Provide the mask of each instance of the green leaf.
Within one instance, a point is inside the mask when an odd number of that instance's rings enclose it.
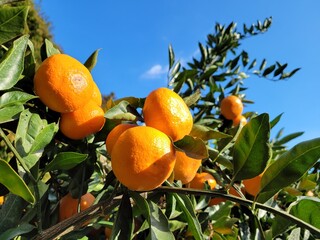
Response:
[[[0,235],[0,239],[5,240],[7,240],[14,239],[14,238],[23,234],[31,232],[35,227],[35,226],[28,223],[23,223],[15,227],[10,229],[1,234]]]
[[[0,108],[0,123],[3,123],[12,121],[18,119],[20,113],[24,110],[24,106],[22,105],[15,105],[11,106],[8,106],[4,108]]]
[[[84,67],[85,65],[87,69],[91,72],[92,70],[95,66],[97,62],[98,54],[101,49],[97,49],[96,51],[91,54],[89,58],[88,58],[84,64]]]
[[[25,6],[20,7],[0,8],[0,44],[2,44],[17,37],[21,35],[25,32],[27,16],[28,14],[29,7]]]
[[[192,158],[199,159],[203,159],[208,157],[208,151],[205,143],[200,138],[196,138],[188,135],[187,134],[184,138],[178,141],[174,142],[174,146],[178,149],[185,152],[186,155]]]
[[[19,81],[24,68],[24,55],[27,47],[28,41],[28,37],[29,36],[25,35],[14,41],[13,45],[5,55],[5,56],[0,64],[0,80],[1,78],[0,86],[0,90],[6,90],[11,88]]]
[[[279,158],[270,165],[266,170],[262,177],[261,182],[261,187],[260,192],[257,198],[257,202],[265,202],[277,192],[283,188],[293,183],[298,180],[319,160],[320,156],[320,138],[316,138],[311,140],[302,142],[294,146],[293,148],[279,156]]]
[[[128,194],[126,191],[122,197],[122,198],[118,212],[114,223],[110,240],[119,239],[119,240],[126,239],[131,239],[132,229],[133,217],[130,199]]]
[[[271,121],[270,122],[270,129],[272,129],[280,120],[283,114],[282,112],[281,114],[280,114]]]
[[[89,154],[83,154],[75,152],[60,152],[62,153],[58,153],[55,157],[46,167],[44,171],[45,172],[47,172],[55,170],[68,170],[76,166],[87,159],[88,155]]]
[[[28,110],[26,110],[21,113],[17,129],[15,141],[15,146],[17,150],[20,155],[24,160],[26,165],[29,169],[39,160],[45,147],[50,143],[54,135],[57,130],[55,123],[47,124],[46,120],[42,120],[38,114],[32,113]]]
[[[263,60],[259,68],[260,72],[261,71],[265,68],[267,61],[266,63],[266,59],[263,59]]]
[[[271,151],[269,143],[270,127],[269,122],[269,118],[268,114],[262,114],[258,116],[251,119],[242,129],[235,143],[234,148],[233,156],[234,168],[234,181],[238,180],[249,179],[254,177],[263,172],[270,157]]]
[[[3,94],[0,98],[0,109],[1,109],[7,106],[14,105],[18,105],[23,104],[32,99],[37,98],[37,96],[29,94],[24,92],[18,91],[10,91],[12,92],[7,92]]]
[[[213,160],[217,162],[228,169],[232,171],[233,169],[233,165],[231,161],[227,158],[219,153],[216,149],[209,148],[208,150],[209,154],[209,157]]]
[[[173,196],[176,198],[177,202],[178,205],[185,215],[187,219],[188,225],[189,230],[192,232],[193,236],[196,240],[203,240],[204,238],[202,233],[201,226],[198,219],[195,214],[193,205],[192,204],[190,199],[185,195],[181,194],[173,193]]]
[[[205,141],[212,139],[214,139],[229,138],[233,136],[224,133],[203,125],[198,124],[194,124],[192,129],[190,133],[191,136],[199,138]]]
[[[285,68],[286,68],[288,64],[286,64],[282,65],[278,64],[278,68],[277,69],[274,73],[274,77],[275,77],[282,73]]]
[[[175,61],[175,56],[174,51],[171,44],[170,44],[168,49],[169,55],[169,69],[171,69]]]
[[[265,77],[266,76],[272,72],[272,70],[273,72],[276,66],[274,65],[272,65],[270,66],[264,70],[262,75]]]
[[[131,121],[135,121],[137,118],[137,116],[130,112],[130,103],[126,101],[121,101],[121,102],[107,111],[104,116],[108,119],[122,120]]]
[[[46,56],[44,57],[46,58],[56,54],[60,54],[60,53],[59,49],[55,48],[52,42],[47,39],[45,39],[45,46],[44,44]]]
[[[149,234],[148,239],[152,240],[165,239],[170,239],[174,240],[175,239],[173,235],[170,231],[169,223],[167,218],[165,215],[157,205],[153,202],[149,200],[144,198],[139,194],[135,192],[130,192],[130,194],[134,200],[142,214],[147,220],[149,224],[150,229],[150,233]]]
[[[4,185],[10,192],[21,197],[27,201],[31,203],[35,203],[35,198],[26,184],[19,175],[9,164],[9,163],[1,159],[0,160],[0,173],[1,171],[0,178],[0,183]]]
[[[285,144],[290,141],[302,135],[305,132],[295,132],[297,133],[293,133],[286,136],[282,138],[275,143],[275,145],[281,145]]]
[[[187,106],[189,107],[195,104],[201,97],[201,93],[199,89],[196,92],[187,97],[186,97],[183,99]]]
[[[300,219],[310,224],[319,229],[320,229],[320,203],[318,198],[318,201],[314,201],[309,199],[302,199],[290,209],[290,214],[291,214]]]

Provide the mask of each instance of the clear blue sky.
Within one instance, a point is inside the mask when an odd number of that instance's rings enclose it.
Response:
[[[284,114],[276,130],[284,127],[285,134],[301,131],[306,133],[289,145],[320,136],[320,111],[319,102],[320,81],[318,72],[320,67],[320,13],[320,0],[297,1],[299,0],[240,1],[236,0],[228,1],[199,0],[195,1],[169,0],[154,1],[144,0],[135,1],[127,0],[112,1],[58,0],[37,0],[42,12],[52,24],[52,31],[56,42],[62,47],[64,52],[84,62],[91,53],[97,49],[101,48],[97,64],[92,73],[102,93],[107,94],[114,91],[117,98],[128,96],[144,97],[152,90],[161,86],[166,86],[168,59],[168,45],[172,44],[178,59],[185,62],[191,61],[191,57],[196,54],[198,42],[205,42],[207,34],[211,32],[215,23],[228,24],[233,21],[238,23],[240,29],[243,23],[249,24],[273,16],[273,23],[271,29],[265,34],[245,40],[239,50],[243,49],[247,51],[252,59],[256,58],[261,61],[265,57],[270,64],[277,60],[283,63],[289,63],[288,71],[301,66],[301,70],[292,79],[281,82],[273,82],[252,76],[245,80],[245,86],[249,88],[246,94],[248,99],[254,100],[255,104],[246,107],[244,111],[269,112],[271,119],[284,112]]]

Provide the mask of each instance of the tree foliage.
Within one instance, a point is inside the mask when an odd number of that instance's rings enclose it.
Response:
[[[227,25],[216,24],[214,32],[209,34],[205,44],[199,43],[200,58],[194,58],[184,67],[175,57],[173,46],[169,46],[169,59],[168,86],[181,95],[193,113],[194,125],[190,134],[174,143],[175,148],[191,157],[203,159],[199,170],[211,173],[219,184],[215,190],[189,188],[170,178],[160,187],[148,192],[134,192],[119,183],[112,171],[109,154],[105,151],[105,139],[113,127],[124,121],[140,124],[144,122],[141,112],[145,99],[131,96],[121,99],[107,98],[104,104],[106,123],[101,131],[82,140],[71,140],[61,134],[58,125],[60,115],[43,105],[33,91],[33,79],[37,62],[60,51],[50,40],[51,36],[46,30],[38,32],[41,37],[36,37],[27,30],[37,29],[37,14],[30,12],[33,7],[12,1],[1,1],[0,13],[1,24],[0,29],[2,52],[0,66],[0,136],[0,195],[5,196],[4,204],[0,206],[0,239],[103,239],[103,228],[112,228],[111,239],[248,239],[296,238],[313,239],[320,237],[319,206],[319,172],[320,138],[299,143],[291,149],[287,149],[286,144],[303,133],[294,133],[284,136],[281,130],[274,139],[270,139],[270,133],[281,120],[281,114],[271,119],[268,113],[245,112],[248,124],[234,127],[231,121],[224,118],[220,113],[220,102],[226,96],[231,94],[239,96],[245,104],[253,104],[246,97],[245,79],[251,76],[278,81],[292,77],[300,68],[287,70],[289,64],[276,62],[268,66],[266,60],[250,60],[248,52],[240,49],[242,41],[268,31],[272,22],[271,18],[237,30],[235,22]],[[85,192],[91,192],[97,198],[94,205],[62,222],[58,221],[59,200],[68,192],[75,198],[80,198]],[[243,180],[252,178],[263,173],[259,191],[255,197],[248,194],[243,186]],[[83,64],[90,70],[97,64],[98,49]],[[213,199],[222,201],[213,205],[208,204]],[[41,48],[41,58],[36,54]],[[230,192],[236,188],[236,195]]]

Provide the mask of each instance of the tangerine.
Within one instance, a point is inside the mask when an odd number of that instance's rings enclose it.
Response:
[[[94,85],[94,82],[89,71],[84,65],[74,58],[65,54],[55,54],[44,60],[37,70],[34,77],[34,87],[35,93],[39,96],[41,101],[48,107],[53,110],[62,113],[75,111],[86,104],[88,99],[91,99]]]
[[[114,145],[122,133],[128,129],[134,127],[138,126],[134,124],[129,124],[123,123],[125,124],[120,124],[113,128],[109,134],[108,135],[106,139],[106,148],[109,154],[111,155],[112,150],[114,146]]]
[[[104,112],[101,107],[99,107],[96,103],[91,100],[86,105],[79,109],[73,112],[65,113],[61,113],[60,124],[60,131],[67,137],[74,140],[79,140],[89,135],[100,131],[104,124],[105,123]]]
[[[263,173],[262,173],[257,176],[250,179],[247,179],[243,180],[243,184],[246,192],[252,196],[254,196],[255,197],[258,193],[260,189],[261,177],[262,179]]]
[[[68,194],[61,198],[59,204],[59,222],[60,222],[78,213],[78,208],[79,200],[75,198],[74,199],[70,193],[68,193]],[[95,197],[90,193],[86,193],[81,197],[80,202],[80,211],[82,211],[90,207],[94,203],[95,199]]]
[[[0,204],[1,206],[4,202],[4,196],[0,196]]]
[[[161,185],[172,173],[176,161],[175,151],[170,139],[166,134],[154,128],[146,126],[136,126],[128,129],[120,135],[112,150],[111,157],[111,163],[114,174],[120,182],[131,190],[144,191],[149,191]]]
[[[173,142],[182,139],[184,136],[189,134],[192,128],[193,124],[193,119],[188,107],[182,98],[178,94],[171,90],[167,88],[158,88],[150,93],[146,98],[143,109],[144,120],[146,125],[157,129],[163,132],[172,138]]]
[[[94,82],[93,81],[93,85],[92,100],[99,106],[103,105],[102,104],[102,96],[100,91],[96,83]]]
[[[247,123],[247,119],[242,115],[240,115],[238,116],[231,121],[233,121],[233,125],[234,127],[237,126],[241,123],[242,127],[243,126]]]
[[[178,151],[176,151],[176,162],[174,168],[174,178],[175,180],[179,180],[183,183],[181,184],[186,184],[190,182],[195,176],[201,164],[201,159],[195,159],[187,156],[184,152]]]
[[[190,189],[191,188],[200,189],[204,189],[205,187],[205,183],[207,182],[210,187],[211,190],[215,188],[216,184],[216,180],[215,179],[211,174],[206,172],[201,172],[203,173],[196,173],[195,177],[192,180],[189,184]]]
[[[243,105],[241,99],[236,96],[232,95],[227,97],[226,97],[222,100],[220,105],[221,113],[226,119],[231,120],[235,119],[237,117],[242,114],[243,109]]]

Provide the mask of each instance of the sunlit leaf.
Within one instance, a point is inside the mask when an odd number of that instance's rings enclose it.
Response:
[[[314,201],[310,199],[303,199],[298,202],[298,203],[291,207],[290,211],[290,215],[291,214],[300,219],[310,224],[319,229],[320,229],[320,201]]]
[[[135,121],[137,118],[137,116],[130,112],[130,103],[124,100],[110,109],[105,113],[105,117],[108,119],[113,119],[131,121]]]
[[[280,114],[271,121],[270,122],[270,129],[272,129],[280,120],[283,114],[282,112],[281,114]]]
[[[175,61],[175,56],[174,51],[171,44],[170,43],[168,51],[169,53],[169,69],[171,69]]]
[[[96,49],[98,50],[94,51],[86,61],[84,64],[89,71],[93,71],[92,70],[95,66],[97,62],[98,54],[101,49]]]
[[[10,91],[12,92],[7,92],[3,94],[0,98],[0,109],[1,109],[7,106],[14,105],[18,105],[23,104],[32,99],[37,98],[37,96],[29,94],[24,92],[18,91]]]
[[[198,124],[194,124],[192,129],[190,133],[190,136],[197,137],[205,141],[212,139],[214,139],[229,138],[233,136],[224,133],[203,125]]]
[[[24,56],[27,46],[28,41],[28,37],[29,36],[25,35],[14,41],[13,45],[5,55],[1,63],[0,64],[0,90],[6,90],[11,88],[19,81],[24,68]]]
[[[208,151],[205,143],[200,138],[196,138],[191,136],[186,135],[184,138],[178,141],[174,142],[174,146],[179,149],[185,152],[186,155],[192,158],[201,159],[207,158],[209,155],[208,156]]]
[[[257,202],[265,202],[277,192],[281,189],[293,183],[298,180],[319,160],[320,156],[320,138],[316,138],[311,140],[302,142],[298,144],[288,151],[279,156],[279,158],[270,165],[265,172],[261,180],[261,186],[260,193],[257,198]]]
[[[15,170],[10,166],[8,162],[5,161],[0,159],[0,173],[1,171],[0,178],[0,183],[4,185],[10,192],[21,197],[27,201],[31,203],[35,203],[35,198],[26,184]]]
[[[60,152],[62,153],[58,153],[56,157],[46,166],[45,171],[46,172],[56,170],[67,170],[72,168],[76,166],[87,159],[88,155],[75,152]]]
[[[233,179],[236,181],[237,180],[249,179],[254,177],[263,172],[270,157],[271,153],[269,142],[270,129],[269,122],[269,118],[268,114],[262,114],[258,116],[251,119],[242,129],[234,145],[233,157],[234,167],[234,175]]]
[[[19,36],[23,34],[25,30],[27,17],[28,13],[29,7],[25,6],[20,6],[22,7],[1,8],[0,9],[0,44],[2,44]]]
[[[19,105],[8,106],[4,108],[0,108],[0,123],[3,123],[12,121],[18,119],[20,113],[24,110],[24,106],[21,104]]]
[[[56,54],[60,54],[59,48],[58,50],[56,47],[55,48],[52,42],[47,39],[45,39],[45,45],[44,43],[45,51],[46,56],[43,57],[46,58]]]

